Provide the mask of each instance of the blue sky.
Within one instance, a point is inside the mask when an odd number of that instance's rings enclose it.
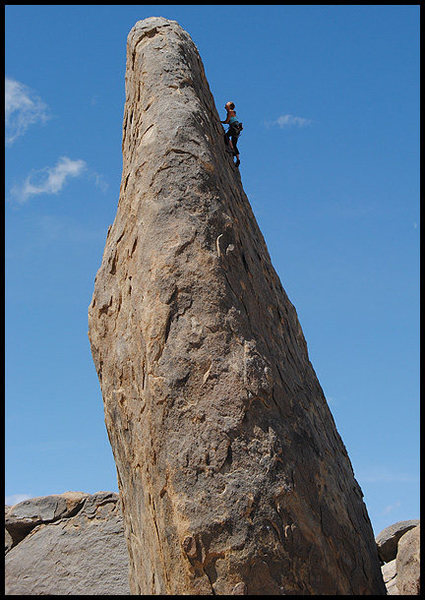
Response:
[[[419,517],[419,6],[221,5],[10,5],[6,7],[6,174],[5,178],[6,270],[6,501],[12,503],[24,498],[74,490],[89,492],[117,489],[115,468],[103,420],[102,399],[87,336],[87,312],[108,229],[116,214],[122,166],[121,145],[127,34],[136,21],[153,15],[174,19],[190,33],[199,50],[221,119],[225,102],[232,99],[245,128],[240,140],[242,181],[285,290],[297,310],[313,364],[360,483],[375,533],[399,520]]]

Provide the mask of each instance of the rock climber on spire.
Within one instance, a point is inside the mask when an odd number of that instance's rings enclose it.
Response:
[[[224,124],[229,124],[229,128],[225,134],[225,143],[229,146],[232,153],[236,158],[235,166],[239,168],[240,162],[239,155],[239,151],[237,145],[238,138],[242,130],[242,123],[238,121],[237,116],[236,118],[235,104],[229,101],[225,104],[225,108],[227,112],[227,116],[225,121],[219,121]]]

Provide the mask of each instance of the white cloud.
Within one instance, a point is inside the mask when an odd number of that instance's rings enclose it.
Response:
[[[312,122],[312,120],[301,117],[290,115],[292,114],[287,114],[279,116],[275,121],[266,122],[266,126],[277,126],[281,128],[294,127],[292,126],[301,127],[309,126]]]
[[[391,505],[387,505],[383,510],[381,514],[382,515],[387,515],[395,510],[401,506],[401,502],[400,501],[396,501],[395,503]]]
[[[28,494],[13,494],[11,495],[5,496],[5,504],[11,506],[28,499],[34,497]]]
[[[18,202],[23,203],[27,201],[32,195],[47,194],[56,194],[61,191],[68,178],[79,176],[86,168],[86,162],[80,159],[72,160],[66,156],[62,156],[54,167],[47,167],[40,170],[32,171],[21,185],[12,188],[11,193]]]
[[[109,184],[105,181],[104,176],[93,171],[90,174],[94,179],[96,187],[99,188],[102,193],[106,193],[109,187]]]
[[[23,84],[15,80],[6,77],[5,82],[5,140],[8,145],[12,144],[19,136],[23,135],[29,126],[39,121],[44,122],[49,118],[47,105],[29,88]]]

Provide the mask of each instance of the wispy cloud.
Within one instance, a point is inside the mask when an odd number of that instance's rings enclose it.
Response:
[[[33,497],[29,494],[25,494],[20,493],[22,494],[14,494],[5,496],[5,504],[11,506],[28,499],[32,498]]]
[[[27,177],[21,185],[15,186],[11,190],[12,195],[17,202],[22,203],[26,202],[31,196],[42,194],[56,194],[61,191],[68,179],[74,177],[78,177],[86,170],[87,166],[83,159],[73,160],[65,156],[59,158],[57,164],[53,167],[46,167],[43,169],[32,171]]]
[[[275,120],[266,122],[266,126],[269,127],[273,126],[277,126],[282,129],[292,127],[305,127],[312,124],[313,120],[305,118],[296,116],[289,114],[285,114],[280,116]]]
[[[7,145],[12,144],[19,136],[23,135],[29,126],[37,122],[45,122],[49,117],[49,111],[47,105],[37,96],[35,92],[22,83],[6,77],[5,82],[5,141]]]
[[[376,467],[372,467],[361,470],[356,476],[357,480],[361,483],[383,484],[386,483],[397,483],[401,484],[406,483],[416,483],[420,480],[417,474],[394,471],[384,466],[381,467],[377,466]]]
[[[382,515],[387,515],[389,514],[401,506],[401,502],[400,501],[396,501],[395,503],[391,505],[387,505],[383,510],[381,514]]]
[[[93,171],[90,171],[90,174],[94,179],[95,184],[97,188],[99,188],[102,193],[106,193],[109,187],[109,184],[105,181],[104,176]]]

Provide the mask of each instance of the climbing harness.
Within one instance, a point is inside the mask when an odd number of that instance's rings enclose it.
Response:
[[[242,122],[233,122],[230,126],[235,132],[238,136],[240,135],[243,129],[243,125]]]

